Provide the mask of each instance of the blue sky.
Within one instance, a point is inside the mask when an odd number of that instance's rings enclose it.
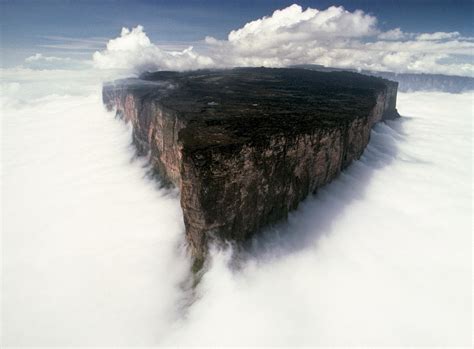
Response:
[[[153,43],[164,49],[181,50],[192,44],[198,51],[204,37],[209,36],[225,40],[231,30],[240,28],[250,21],[266,16],[270,16],[276,9],[284,9],[295,2],[305,8],[309,7],[324,10],[333,5],[342,6],[347,10],[352,12],[359,9],[377,18],[379,30],[384,31],[400,27],[404,33],[460,32],[460,37],[474,37],[473,21],[474,1],[446,0],[351,0],[331,1],[323,0],[313,1],[259,0],[222,1],[210,0],[206,1],[186,0],[165,1],[159,0],[40,0],[0,0],[1,50],[2,66],[9,67],[20,64],[28,57],[40,52],[44,56],[67,57],[74,59],[90,59],[93,52],[104,49],[106,41],[118,36],[122,27],[144,26],[147,35]],[[449,59],[452,63],[460,58],[466,62],[466,57],[451,55]]]

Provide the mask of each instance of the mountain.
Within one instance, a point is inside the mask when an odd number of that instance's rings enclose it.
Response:
[[[133,125],[133,141],[140,155],[149,154],[152,166],[164,181],[179,188],[187,239],[192,253],[199,261],[206,257],[208,242],[212,240],[244,241],[269,224],[285,219],[290,211],[296,209],[300,201],[333,179],[354,160],[360,157],[369,141],[371,127],[380,120],[398,117],[396,109],[397,83],[383,79],[350,72],[324,72],[296,69],[238,68],[230,70],[214,70],[183,72],[159,72],[143,74],[140,78],[115,81],[103,86],[103,101],[109,110],[115,109],[118,116]]]

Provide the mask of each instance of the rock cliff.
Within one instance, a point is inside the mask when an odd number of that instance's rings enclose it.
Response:
[[[118,116],[133,124],[133,141],[140,155],[150,154],[151,163],[164,180],[179,188],[187,237],[192,254],[200,260],[205,256],[208,242],[212,239],[243,241],[267,225],[287,217],[288,212],[297,208],[300,201],[333,179],[354,160],[360,157],[369,141],[371,126],[384,119],[399,117],[396,108],[397,83],[382,79],[348,72],[320,72],[297,69],[238,68],[233,70],[146,73],[137,79],[125,79],[106,84],[103,89],[103,101],[109,110],[115,109]]]

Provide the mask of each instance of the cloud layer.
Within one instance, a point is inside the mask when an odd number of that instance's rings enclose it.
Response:
[[[178,305],[183,292],[179,284],[186,276],[190,267],[181,245],[185,239],[181,211],[176,193],[156,189],[156,181],[146,178],[145,160],[132,161],[135,150],[130,146],[131,130],[103,109],[99,91],[77,96],[44,93],[42,97],[35,96],[27,86],[30,82],[16,83],[22,93],[3,97],[11,99],[24,98],[23,102],[2,103],[2,201],[2,329],[2,345],[58,347],[124,345],[142,345],[155,343],[168,332],[168,325],[175,320]],[[46,91],[51,81],[38,82],[37,88]],[[83,86],[79,93],[90,88]]]
[[[130,130],[101,107],[100,93],[84,85],[75,95],[49,94],[55,83],[44,75],[25,71],[23,80],[10,83],[12,94],[5,99],[24,98],[23,103],[2,103],[2,208],[3,220],[2,323],[3,345],[46,346],[68,346],[259,345],[456,346],[471,344],[471,167],[472,129],[472,94],[428,93],[400,94],[398,108],[405,118],[375,127],[367,151],[347,171],[290,215],[289,220],[256,239],[238,266],[230,261],[231,249],[213,252],[212,264],[195,291],[194,303],[183,308],[190,296],[187,286],[190,263],[180,248],[184,241],[184,229],[178,196],[157,188],[147,177],[144,161],[133,159]],[[38,98],[37,91],[48,94]]]
[[[433,73],[472,76],[474,72],[473,57],[474,43],[473,38],[462,38],[458,32],[408,33],[396,28],[383,32],[377,27],[377,18],[359,10],[352,12],[346,10],[342,7],[330,7],[325,10],[310,8],[304,9],[297,4],[275,11],[272,15],[249,22],[242,27],[231,31],[226,40],[219,40],[212,37],[206,37],[199,53],[191,47],[182,51],[166,51],[153,44],[149,39],[141,26],[131,29],[123,28],[120,37],[109,41],[106,50],[96,52],[93,58],[97,67],[104,68],[124,69],[136,73],[146,70],[169,69],[182,70],[215,67],[250,66],[263,66],[279,67],[294,64],[321,64],[325,66],[398,72]]]

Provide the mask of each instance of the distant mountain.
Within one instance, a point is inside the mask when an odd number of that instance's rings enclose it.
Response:
[[[362,74],[380,77],[386,79],[399,82],[399,86],[398,90],[403,92],[416,91],[437,91],[453,93],[460,93],[468,91],[474,91],[474,78],[459,76],[453,76],[437,74],[425,74],[399,73],[372,71],[363,70],[359,72]],[[326,67],[319,65],[305,64],[307,65],[300,65],[290,66],[293,68],[300,68],[321,71],[343,71],[341,70],[356,72],[358,70],[350,69],[345,69]]]

